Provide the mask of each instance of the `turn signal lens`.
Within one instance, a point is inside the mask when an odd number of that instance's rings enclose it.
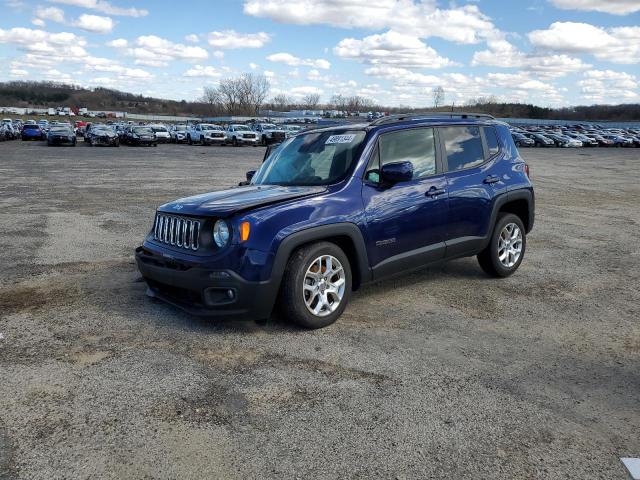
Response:
[[[248,240],[250,235],[250,223],[247,221],[241,223],[240,227],[241,241],[243,242]]]
[[[524,168],[525,172],[525,173],[529,179],[530,177],[530,169],[528,164],[525,164]]]

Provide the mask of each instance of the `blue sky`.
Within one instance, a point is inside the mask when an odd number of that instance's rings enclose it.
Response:
[[[103,86],[159,97],[192,100],[201,96],[203,85],[215,86],[221,79],[247,72],[264,73],[271,81],[271,96],[283,93],[298,100],[310,93],[319,93],[323,102],[335,94],[367,96],[384,105],[428,106],[432,101],[431,89],[441,85],[446,91],[446,103],[459,105],[478,97],[493,96],[502,101],[530,102],[543,106],[640,102],[640,0],[485,0],[448,2],[435,0],[230,0],[177,2],[137,0],[3,0],[0,22],[0,80],[56,80],[90,87]]]

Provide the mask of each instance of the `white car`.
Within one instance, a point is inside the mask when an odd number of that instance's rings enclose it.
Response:
[[[149,125],[155,134],[158,143],[168,143],[171,139],[168,128],[163,125]]]
[[[187,126],[182,124],[178,124],[171,127],[169,131],[171,142],[176,143],[180,143],[187,142]]]
[[[279,143],[283,141],[287,136],[286,132],[283,128],[279,127],[274,124],[270,123],[259,123],[254,126],[254,131],[258,133],[262,144],[265,145],[273,143]]]
[[[258,134],[252,130],[247,125],[237,124],[233,124],[228,126],[226,133],[226,142],[236,146],[243,145],[241,144],[258,145],[260,142],[260,138]]]
[[[287,138],[288,138],[297,134],[304,130],[302,126],[296,125],[287,125],[282,128],[286,131],[286,134]]]
[[[187,128],[187,140],[188,144],[199,143],[203,145],[220,144],[226,143],[226,139],[225,132],[221,126],[213,124],[197,124],[196,126],[192,125]]]

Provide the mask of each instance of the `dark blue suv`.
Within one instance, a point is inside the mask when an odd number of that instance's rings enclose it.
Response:
[[[527,167],[514,144],[508,126],[485,115],[468,114],[387,117],[368,123],[319,128],[296,135],[269,152],[259,170],[247,173],[248,182],[236,188],[184,198],[158,207],[152,230],[136,253],[138,267],[149,287],[148,294],[196,314],[223,317],[267,319],[275,306],[288,319],[311,329],[326,326],[335,321],[345,309],[352,292],[364,284],[451,259],[476,255],[484,272],[501,278],[514,273],[524,258],[527,234],[534,224],[534,194]]]

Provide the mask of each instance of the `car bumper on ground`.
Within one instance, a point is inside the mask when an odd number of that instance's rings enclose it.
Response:
[[[226,137],[222,136],[224,137],[205,137],[203,142],[208,145],[226,143]]]
[[[148,286],[147,295],[175,306],[193,315],[240,320],[250,320],[269,318],[277,290],[273,281],[255,282],[247,281],[233,271],[224,269],[218,270],[196,264],[189,264],[163,255],[142,246],[136,249],[135,255],[138,268]]]

